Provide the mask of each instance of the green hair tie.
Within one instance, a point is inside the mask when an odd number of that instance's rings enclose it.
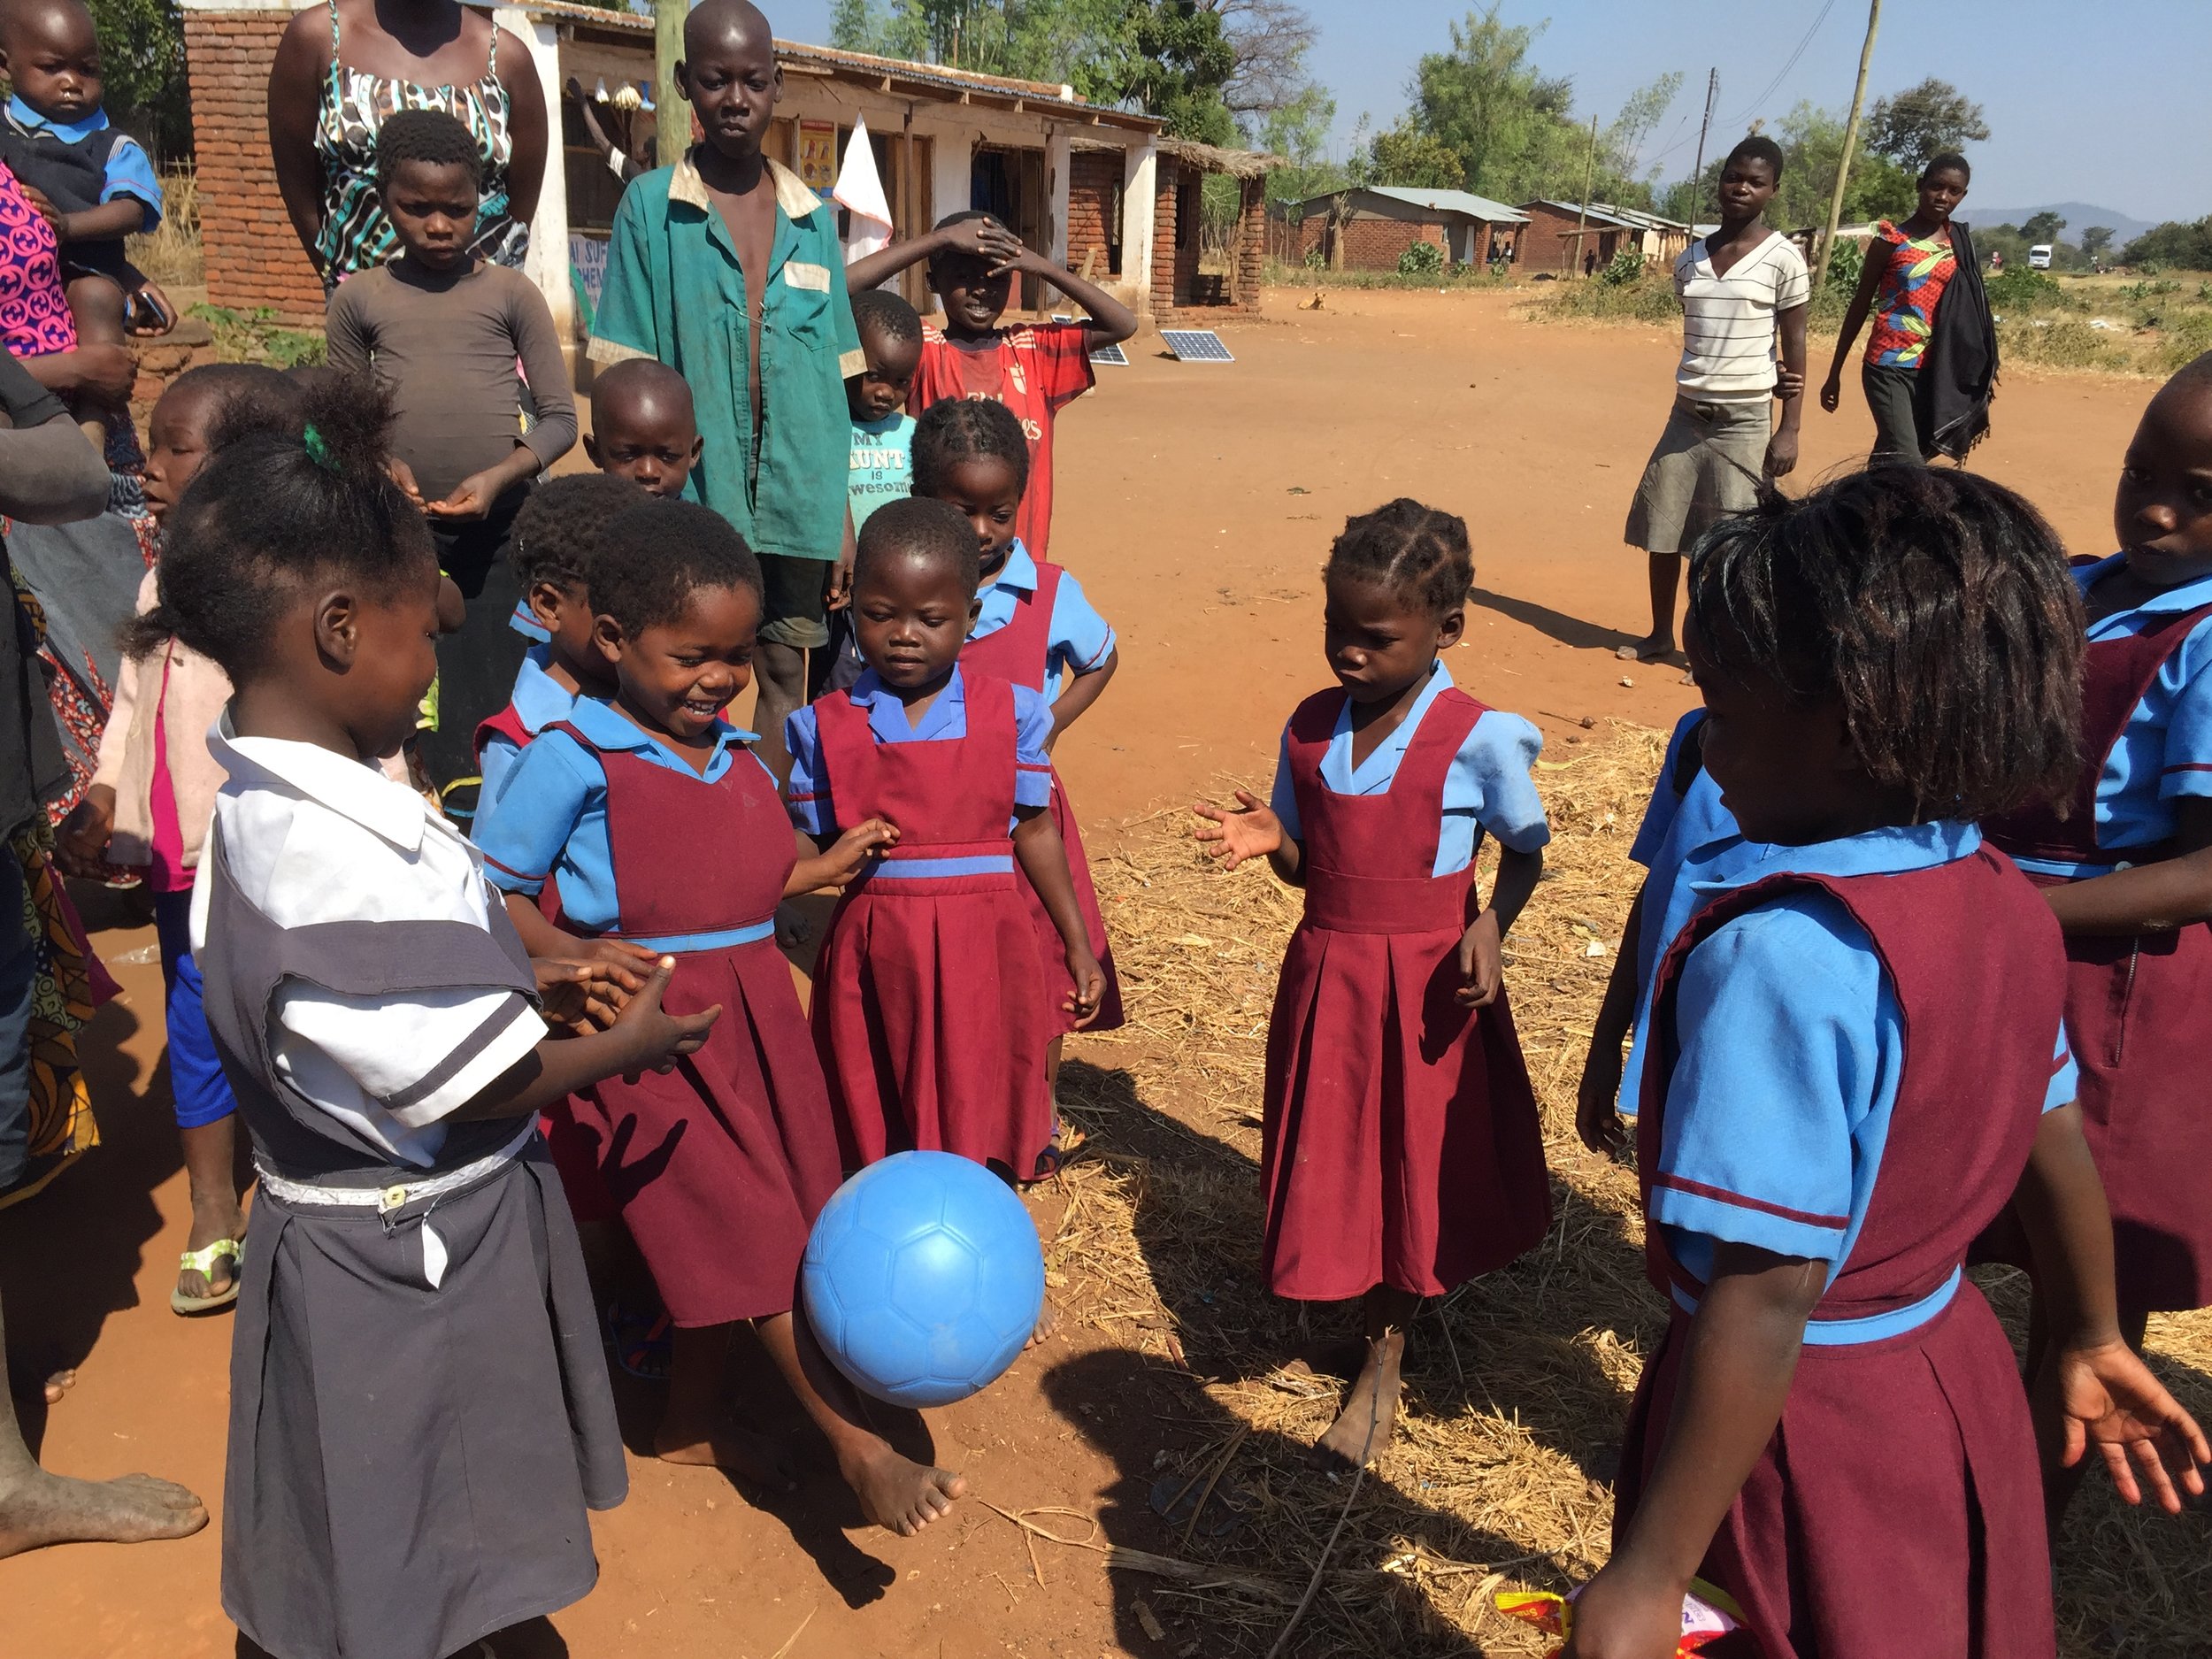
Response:
[[[303,447],[310,458],[320,467],[334,473],[340,471],[338,461],[327,441],[311,423],[303,428]]]

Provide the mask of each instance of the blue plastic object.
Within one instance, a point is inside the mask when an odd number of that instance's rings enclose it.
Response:
[[[984,1166],[949,1153],[915,1151],[894,1155],[854,1175],[826,1202],[812,1230],[800,1273],[803,1302],[816,1334],[833,1363],[856,1386],[885,1402],[906,1407],[937,1407],[967,1398],[1000,1376],[1021,1350],[1042,1311],[1044,1269],[1036,1227],[1015,1191]]]

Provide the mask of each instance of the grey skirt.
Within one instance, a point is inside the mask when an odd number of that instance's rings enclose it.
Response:
[[[1704,402],[1678,395],[1638,488],[1625,525],[1624,541],[1654,553],[1686,554],[1711,525],[1755,505],[1771,432],[1770,400],[1763,397],[1738,402]]]
[[[379,1218],[373,1212],[290,1206],[264,1192],[254,1204],[234,1333],[223,1529],[222,1604],[240,1630],[278,1659],[442,1659],[500,1630],[571,1604],[592,1589],[598,1573],[586,1510],[613,1507],[627,1491],[608,1374],[571,1213],[541,1141],[534,1139],[523,1155],[480,1186]],[[429,1215],[448,1256],[438,1288],[426,1280],[422,1222]]]

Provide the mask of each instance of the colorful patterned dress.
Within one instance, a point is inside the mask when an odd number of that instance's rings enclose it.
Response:
[[[1917,369],[1932,333],[1937,304],[1958,269],[1947,226],[1933,237],[1914,239],[1886,219],[1879,224],[1869,256],[1885,260],[1865,361],[1869,365]]]

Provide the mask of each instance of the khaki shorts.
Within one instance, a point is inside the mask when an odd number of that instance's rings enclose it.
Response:
[[[1687,554],[1705,531],[1724,518],[1747,511],[1756,504],[1772,426],[1768,398],[1707,403],[1678,396],[1659,441],[1647,463],[1627,518],[1624,539],[1628,544],[1655,553]]]

